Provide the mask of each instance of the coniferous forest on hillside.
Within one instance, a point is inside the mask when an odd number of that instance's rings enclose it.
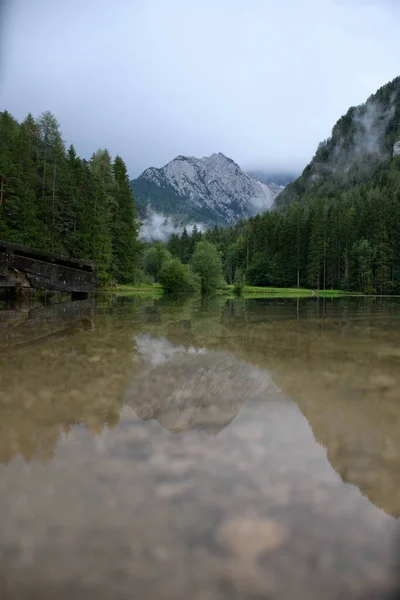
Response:
[[[336,289],[384,294],[400,293],[400,156],[380,169],[372,179],[339,192],[337,196],[324,198],[317,195],[306,202],[297,201],[280,210],[275,210],[258,215],[231,228],[215,228],[206,232],[204,237],[216,245],[221,254],[227,281],[233,283],[238,270],[245,275],[246,283],[255,286],[308,287],[319,289]],[[193,245],[191,237],[185,230],[181,236],[173,235],[168,244],[169,250],[184,261],[189,261]]]
[[[112,160],[107,150],[97,150],[89,161],[80,158],[72,145],[67,150],[62,139],[58,122],[50,112],[46,112],[36,119],[30,114],[20,124],[7,111],[0,113],[0,184],[2,188],[0,214],[0,239],[57,253],[63,253],[72,257],[92,260],[96,267],[98,280],[101,284],[110,281],[129,282],[133,280],[138,261],[138,222],[126,167],[121,157],[117,156]]]

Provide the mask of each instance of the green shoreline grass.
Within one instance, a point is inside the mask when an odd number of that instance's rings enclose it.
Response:
[[[315,291],[314,296],[312,290],[303,288],[288,288],[268,287],[244,286],[241,298],[296,298],[319,297],[338,297],[360,295],[356,293],[351,293],[338,290],[323,290]],[[131,285],[119,285],[111,287],[104,287],[100,291],[126,295],[160,297],[164,294],[160,284],[133,284]],[[235,297],[233,285],[227,285],[225,289],[219,290],[218,294],[228,298]]]
[[[321,290],[313,292],[313,290],[304,288],[288,288],[268,287],[244,286],[242,294],[242,297],[247,298],[294,298],[317,297],[339,297],[353,295],[358,295],[338,290]],[[227,295],[230,297],[234,295],[234,285],[228,285]]]
[[[108,292],[116,294],[130,295],[137,296],[144,296],[161,297],[163,294],[163,290],[160,284],[154,284],[144,284],[116,285],[111,287],[109,286],[102,287],[99,291],[104,292]]]

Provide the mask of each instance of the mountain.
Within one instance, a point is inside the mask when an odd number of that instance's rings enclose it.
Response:
[[[382,87],[363,104],[349,109],[347,113],[338,120],[332,130],[331,137],[320,143],[313,159],[306,167],[300,177],[286,187],[276,200],[276,206],[282,206],[300,199],[335,197],[340,192],[371,178],[382,166],[389,163],[393,157],[400,155],[400,76]]]
[[[280,189],[275,187],[274,189],[254,179],[243,171],[234,161],[220,152],[200,159],[184,156],[179,156],[161,168],[148,168],[136,179],[130,182],[140,216],[144,219],[148,209],[174,219],[176,224],[201,223],[209,226],[216,225],[224,226],[235,223],[242,218],[246,218],[269,209],[272,205]]]

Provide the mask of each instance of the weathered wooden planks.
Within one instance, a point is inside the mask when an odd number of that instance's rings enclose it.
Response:
[[[68,292],[75,294],[86,294],[95,291],[96,283],[93,265],[88,262],[72,259],[62,255],[57,255],[0,241],[0,287],[21,289],[21,291],[26,288],[44,289]]]
[[[60,255],[40,250],[14,244],[0,240],[0,252],[5,252],[8,254],[12,254],[36,258],[45,262],[49,262],[66,266],[77,268],[81,270],[93,271],[93,265],[90,261],[86,261],[79,259],[74,259],[64,255]]]

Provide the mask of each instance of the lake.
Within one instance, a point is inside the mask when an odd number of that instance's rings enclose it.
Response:
[[[69,303],[24,311],[3,310],[0,314],[0,596],[6,600],[158,600],[216,600],[397,598],[400,550],[400,300],[380,298],[276,300],[227,300],[222,298],[174,301],[110,296],[92,301]]]

